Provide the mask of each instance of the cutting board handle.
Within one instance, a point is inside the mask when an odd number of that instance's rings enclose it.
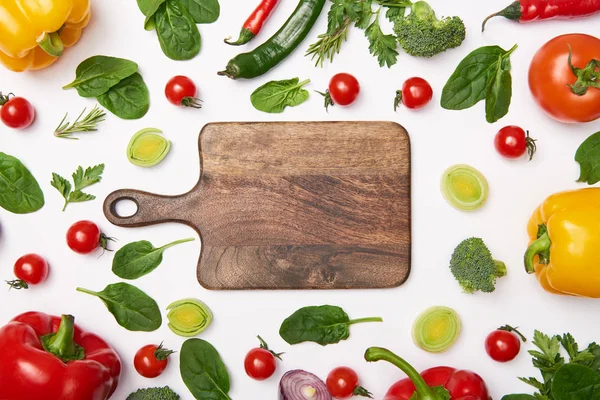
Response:
[[[108,195],[104,202],[103,209],[105,215],[108,220],[115,225],[125,227],[137,227],[166,222],[186,222],[181,219],[180,211],[184,201],[184,195],[178,196],[165,196],[137,190],[129,189],[121,189],[113,192]],[[129,200],[134,202],[137,206],[137,210],[132,216],[121,216],[117,213],[116,208],[117,203],[123,200]]]

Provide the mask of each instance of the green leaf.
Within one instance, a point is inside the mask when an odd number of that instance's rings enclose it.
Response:
[[[193,238],[189,238],[172,242],[156,249],[149,241],[138,241],[127,244],[117,251],[113,259],[112,268],[113,273],[121,278],[130,280],[139,278],[151,272],[159,266],[162,261],[162,254],[168,248],[184,242],[193,241]]]
[[[355,324],[369,322],[382,322],[382,318],[366,318],[354,320],[350,320],[348,316],[342,308],[336,306],[325,305],[321,306],[311,306],[302,308],[293,313],[292,315],[283,321],[279,331],[281,337],[289,344],[296,344],[308,341],[317,343],[323,346],[330,344],[334,344],[349,338],[350,333],[349,326]]]
[[[104,56],[93,56],[80,63],[76,70],[76,79],[69,84],[63,87],[63,89],[76,88],[80,96],[85,97],[97,97],[107,92],[122,80],[134,74],[138,71],[138,66],[135,62],[128,60],[119,58]]]
[[[358,19],[354,22],[356,27],[363,30],[368,28],[373,15],[372,8],[372,0],[366,0],[361,2],[360,3],[360,10]],[[376,19],[378,19],[378,14],[376,14]]]
[[[155,22],[154,17],[156,13],[162,4],[168,0],[147,0],[147,9],[144,13],[146,17],[144,24],[144,28],[149,31],[155,29]]]
[[[101,181],[104,168],[104,164],[100,164],[93,167],[87,167],[85,173],[80,165],[77,169],[72,175],[75,190],[80,190]]]
[[[24,214],[34,212],[42,208],[45,202],[43,193],[37,181],[28,169],[16,158],[2,152],[0,152],[0,207],[10,212],[17,214]]]
[[[397,18],[404,17],[406,11],[406,7],[389,7],[387,10],[385,15],[388,20],[393,23]]]
[[[396,49],[397,45],[395,36],[391,34],[385,35],[381,30],[378,17],[377,17],[370,26],[366,29],[365,34],[370,43],[369,50],[371,54],[377,57],[380,67],[387,65],[388,68],[395,64],[397,60],[398,52]]]
[[[309,96],[309,92],[302,87],[310,82],[310,80],[299,82],[299,78],[293,78],[288,80],[270,81],[256,89],[251,95],[251,100],[252,104],[257,110],[270,113],[282,113],[287,106],[293,107],[301,104],[307,100]]]
[[[552,382],[552,393],[554,400],[600,400],[600,374],[588,367],[576,364],[566,364],[557,371]]]
[[[191,16],[196,23],[201,24],[206,24],[215,22],[219,18],[220,14],[220,5],[218,0],[178,0],[188,11]]]
[[[96,196],[82,192],[78,190],[71,192],[68,198],[67,203],[71,203],[80,202],[90,201],[96,199]]]
[[[81,288],[77,288],[77,291],[95,296],[101,299],[108,309],[114,316],[118,324],[130,331],[144,331],[149,332],[158,329],[162,323],[161,313],[156,302],[143,291],[132,285],[125,283],[109,284],[105,289],[100,292],[95,292]]]
[[[575,161],[580,164],[580,175],[577,181],[580,182],[585,182],[589,185],[592,185],[600,181],[600,132],[596,132],[587,138],[578,148],[575,155]]]
[[[186,8],[178,0],[167,0],[167,2],[160,7],[155,16],[157,34],[161,48],[166,56],[174,60],[188,60],[193,58],[199,53],[201,45],[201,39],[199,31],[193,19]]]
[[[104,170],[104,164],[100,164],[93,167],[86,168],[85,172],[80,165],[72,175],[74,183],[72,193],[71,190],[72,187],[69,181],[57,174],[53,172],[52,177],[51,185],[59,191],[65,200],[63,210],[64,211],[69,203],[90,201],[95,199],[95,196],[83,192],[80,190],[101,181],[101,175]]]
[[[182,379],[189,390],[196,399],[211,400],[231,400],[228,394],[230,387],[230,379],[226,368],[217,350],[209,343],[201,339],[188,339],[183,344],[180,351],[180,372]]]
[[[496,64],[496,70],[494,74],[489,77],[488,86],[486,90],[486,119],[488,123],[493,123],[505,116],[508,112],[511,100],[512,92],[512,80],[510,72],[510,63],[509,59],[505,59],[500,55],[498,61]]]
[[[536,397],[532,395],[528,394],[509,394],[511,395],[506,395],[501,398],[501,400],[536,400]]]
[[[71,185],[69,181],[63,177],[55,173],[52,173],[52,178],[51,185],[59,191],[65,200],[67,200],[71,191]]]
[[[124,119],[138,119],[144,116],[147,112],[149,108],[149,94],[148,89],[143,79],[139,73],[135,74],[123,80],[113,87],[107,92],[97,98],[98,102],[104,107],[118,117]]]

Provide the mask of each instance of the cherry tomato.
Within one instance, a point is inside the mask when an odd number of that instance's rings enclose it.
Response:
[[[260,336],[258,336],[260,343],[260,347],[251,349],[247,354],[244,361],[244,367],[248,376],[256,380],[261,381],[271,377],[276,370],[277,364],[276,358],[281,360],[281,353],[276,353],[270,350],[268,346]]]
[[[503,127],[496,135],[494,142],[496,150],[503,156],[507,158],[517,158],[522,156],[527,151],[529,156],[529,160],[531,160],[537,149],[535,139],[533,139],[529,136],[529,132],[526,133],[523,129],[517,126],[512,125]]]
[[[137,351],[134,357],[134,366],[137,372],[142,376],[148,378],[154,378],[162,374],[168,364],[168,357],[175,352],[163,348],[162,343],[159,345],[148,345],[144,346]]]
[[[486,337],[485,344],[485,348],[488,355],[494,360],[500,362],[505,362],[513,360],[520,353],[521,344],[521,340],[525,341],[525,338],[518,330],[507,325],[492,332]]]
[[[371,393],[359,385],[359,380],[358,376],[354,370],[348,367],[337,367],[329,373],[326,381],[326,385],[329,392],[334,398],[341,399],[346,399],[356,395],[356,396],[371,397]]]
[[[358,96],[360,91],[360,85],[355,77],[347,73],[338,73],[331,78],[327,92],[324,94],[325,98],[325,105],[326,109],[330,105],[348,106],[354,102]]]
[[[537,104],[550,116],[556,120],[569,123],[594,121],[600,117],[600,89],[591,87],[585,93],[575,94],[570,86],[578,80],[569,63],[569,48],[572,52],[571,64],[577,68],[584,69],[591,60],[600,60],[600,39],[589,35],[581,34],[568,34],[559,36],[551,40],[541,47],[533,57],[529,71],[529,87]]]
[[[35,119],[35,110],[29,101],[24,98],[15,96],[11,94],[5,96],[0,93],[0,120],[8,127],[16,129],[23,129],[29,127]]]
[[[484,381],[478,374],[467,370],[458,370],[449,379],[445,386],[449,392],[452,399],[467,399],[472,398],[484,400],[489,398],[488,391]]]
[[[185,76],[179,75],[170,79],[167,83],[165,89],[165,95],[169,102],[175,105],[196,108],[201,108],[201,100],[196,97],[197,93],[197,89],[196,86],[192,80]]]
[[[27,289],[31,285],[35,285],[43,282],[47,279],[49,272],[49,267],[45,259],[36,254],[30,253],[31,254],[26,254],[18,259],[15,263],[14,268],[14,273],[17,279],[12,281],[7,281],[11,288],[18,289]]]
[[[406,80],[404,83],[401,91],[397,91],[394,106],[394,110],[396,110],[400,103],[410,109],[418,109],[423,107],[429,103],[433,96],[433,91],[429,83],[425,80],[419,77],[413,77]]]
[[[104,250],[108,250],[108,240],[114,240],[105,236],[94,222],[86,220],[75,222],[67,232],[66,238],[68,246],[77,253],[82,254],[87,254],[92,252],[99,247],[103,248]]]

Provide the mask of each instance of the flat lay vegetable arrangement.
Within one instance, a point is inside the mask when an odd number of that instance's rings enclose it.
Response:
[[[388,400],[595,400],[600,390],[600,345],[578,346],[567,325],[559,335],[517,327],[517,321],[498,320],[476,344],[479,354],[487,353],[490,364],[511,368],[516,379],[531,387],[525,394],[490,389],[495,374],[487,370],[471,371],[459,356],[450,366],[432,366],[417,358],[407,362],[402,354],[409,345],[435,356],[465,344],[457,342],[465,331],[472,335],[472,316],[443,304],[434,304],[409,320],[401,310],[390,313],[389,308],[362,315],[349,307],[311,301],[309,291],[297,294],[309,305],[283,312],[278,331],[251,332],[239,325],[236,338],[256,340],[256,345],[236,359],[224,356],[224,344],[208,342],[206,332],[222,329],[221,321],[231,318],[222,312],[213,314],[214,302],[202,300],[202,290],[187,298],[174,287],[161,288],[175,296],[169,304],[154,300],[159,290],[137,287],[143,277],[179,274],[172,260],[196,239],[176,237],[160,243],[139,238],[126,244],[118,241],[116,227],[99,228],[100,221],[79,220],[60,232],[65,251],[85,264],[98,255],[109,283],[73,287],[68,299],[90,299],[90,313],[108,313],[115,328],[138,336],[139,348],[130,361],[118,356],[118,336],[103,338],[86,330],[95,327],[93,315],[77,315],[78,327],[72,314],[52,315],[43,312],[47,304],[0,322],[0,400],[105,400],[113,397],[121,378],[139,379],[138,389],[127,396],[130,400],[232,399],[237,379],[247,379],[257,386],[278,380],[277,391],[264,389],[264,399],[297,400],[349,399],[355,396]],[[495,29],[515,29],[494,16],[522,23],[552,19],[574,20],[600,13],[600,0],[518,0],[480,20],[483,32],[466,31],[466,16],[437,14],[438,1],[382,0],[288,0],[297,6],[270,38],[264,31],[285,0],[254,0],[247,20],[226,28],[237,38],[201,37],[201,24],[213,24],[234,5],[216,0],[136,0],[141,14],[138,26],[157,36],[160,48],[173,66],[184,60],[200,63],[203,42],[218,43],[225,50],[240,51],[212,76],[164,76],[163,90],[170,112],[204,113],[201,83],[207,79],[251,79],[245,97],[258,116],[279,114],[312,101],[323,102],[325,112],[357,110],[359,100],[372,84],[338,61],[350,35],[363,34],[375,68],[402,68],[402,57],[438,60],[439,53],[454,54],[458,65],[440,65],[435,72],[443,77],[444,85],[430,85],[434,77],[413,76],[389,86],[389,108],[398,114],[415,113],[425,116],[432,108],[457,111],[481,105],[490,128],[488,147],[524,170],[551,139],[538,127],[497,123],[510,114],[513,97],[530,96],[530,107],[537,107],[561,128],[600,120],[600,38],[576,32],[546,38],[525,67],[511,62],[511,56],[522,49],[515,43],[469,48],[463,43],[468,35],[487,35]],[[519,250],[522,266],[509,265],[515,260],[480,236],[467,236],[456,242],[437,278],[467,299],[490,298],[510,283],[507,275],[525,280],[534,275],[538,282],[530,296],[556,295],[553,300],[600,299],[600,187],[588,187],[600,182],[600,133],[590,125],[577,126],[591,129],[572,156],[580,175],[571,177],[578,189],[560,191],[538,200],[525,229],[529,239]],[[0,4],[0,65],[35,78],[37,68],[72,68],[72,82],[58,82],[56,91],[75,89],[81,98],[93,100],[94,106],[82,102],[78,113],[56,118],[47,134],[68,139],[58,145],[77,145],[110,121],[143,119],[151,109],[151,92],[142,75],[150,72],[153,63],[87,52],[69,64],[60,59],[68,48],[85,39],[84,28],[94,21],[94,0],[50,0],[44,3],[10,0]],[[62,213],[45,205],[50,196],[60,199],[63,215],[101,205],[96,197],[108,180],[102,176],[117,156],[146,171],[169,159],[172,145],[177,147],[177,132],[138,125],[129,133],[127,146],[106,156],[105,163],[77,165],[52,171],[28,170],[29,153],[9,154],[0,149],[0,217],[8,213],[31,219],[40,210]],[[494,182],[473,165],[455,163],[440,174],[438,195],[465,218],[478,219],[478,209],[493,207]],[[316,362],[323,363],[323,347],[351,345],[354,337],[389,329],[392,317],[413,340],[412,344],[398,341],[388,348],[378,347],[376,336],[353,365],[335,365],[328,374],[319,376],[287,361],[287,356],[302,351],[314,353]],[[58,255],[40,254],[33,248],[2,269],[8,297],[43,292],[62,271]],[[9,80],[0,79],[0,118],[3,142],[47,120],[44,101],[18,93]],[[295,51],[306,57],[303,61],[332,70],[327,87],[316,87],[310,77],[293,72],[294,65],[286,60]],[[396,382],[378,380],[388,391],[362,385],[382,361],[398,368]],[[528,356],[542,376],[522,377],[533,372],[517,369],[510,361]],[[151,380],[175,369],[183,384],[153,385]],[[517,72],[527,77],[528,89],[512,85]],[[150,332],[170,335],[154,343]],[[0,235],[11,235],[10,226],[3,226]],[[576,31],[575,20],[564,25]],[[519,201],[532,196],[519,192]],[[36,229],[45,229],[41,218]],[[485,228],[471,234],[485,235]],[[526,32],[536,32],[534,23]]]

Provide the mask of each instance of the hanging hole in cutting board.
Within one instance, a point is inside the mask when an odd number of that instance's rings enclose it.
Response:
[[[114,215],[120,218],[130,218],[136,215],[139,209],[138,203],[132,198],[122,198],[113,202],[111,206],[111,210]]]

